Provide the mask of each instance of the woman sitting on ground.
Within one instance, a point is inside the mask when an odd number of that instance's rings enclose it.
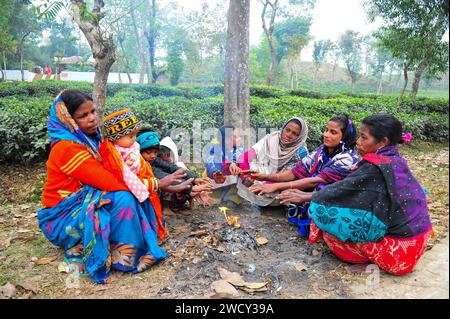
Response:
[[[398,275],[406,274],[411,272],[423,254],[432,235],[432,227],[427,209],[427,203],[423,189],[412,173],[405,159],[399,154],[398,143],[402,142],[402,125],[395,117],[388,115],[374,115],[364,119],[360,127],[360,136],[357,142],[357,148],[362,157],[357,169],[345,179],[328,187],[312,196],[310,211],[312,218],[310,242],[317,242],[321,237],[337,257],[351,263],[374,263],[387,272]]]
[[[238,184],[238,195],[247,200],[254,205],[260,206],[279,205],[279,201],[274,197],[260,196],[249,190],[249,187],[253,185],[255,176],[263,176],[276,175],[281,172],[288,172],[308,154],[308,150],[306,144],[306,140],[308,136],[308,127],[303,118],[293,117],[284,124],[281,130],[267,135],[259,141],[240,157],[238,163],[234,163],[230,166],[230,170],[233,175],[241,174]],[[241,172],[250,170],[262,173],[256,175],[244,174]]]
[[[111,267],[123,271],[142,272],[166,256],[166,251],[158,246],[155,211],[148,199],[141,203],[130,193],[126,184],[119,180],[102,166],[102,160],[99,153],[99,146],[102,140],[98,124],[98,116],[90,96],[77,90],[65,90],[57,97],[52,106],[47,126],[51,141],[51,149],[47,165],[47,177],[43,193],[43,209],[38,211],[39,226],[46,237],[55,245],[64,249],[66,261],[78,268],[80,274],[87,272],[96,283],[107,283]],[[164,183],[172,184],[172,180],[159,181],[159,188]],[[121,123],[116,123],[119,129]]]
[[[356,139],[356,129],[351,119],[344,115],[332,117],[328,123],[323,134],[323,144],[313,151],[292,169],[278,174],[267,174],[257,173],[251,175],[256,179],[263,181],[269,181],[270,183],[255,185],[250,188],[251,191],[259,195],[270,194],[283,191],[287,191],[280,199],[290,193],[288,190],[294,189],[303,191],[304,196],[311,196],[314,190],[319,190],[327,185],[343,179],[348,175],[356,165],[360,159],[359,155],[355,149]],[[306,212],[308,207],[305,204],[301,209]]]

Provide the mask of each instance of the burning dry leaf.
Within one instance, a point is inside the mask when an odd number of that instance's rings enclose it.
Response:
[[[217,294],[224,294],[231,297],[231,298],[235,298],[239,297],[239,293],[233,285],[224,280],[220,280],[213,282],[211,285],[211,289]]]
[[[58,255],[54,255],[54,256],[47,257],[40,259],[35,262],[37,266],[38,265],[44,265],[48,264],[52,262],[58,258]]]
[[[243,279],[239,273],[235,272],[231,272],[223,268],[220,268],[219,266],[218,271],[222,279],[235,286],[244,286],[246,283]]]
[[[305,271],[307,270],[306,266],[302,263],[297,263],[295,266],[295,268],[299,271]]]
[[[8,298],[10,298],[14,296],[17,292],[17,291],[16,287],[12,284],[8,282],[8,283],[1,287],[0,288],[0,293],[3,297]]]
[[[258,237],[256,240],[257,244],[260,245],[264,245],[268,243],[268,239],[264,237]]]

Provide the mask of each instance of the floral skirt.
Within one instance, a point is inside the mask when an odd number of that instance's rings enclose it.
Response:
[[[149,200],[139,203],[130,192],[123,191],[107,193],[86,185],[77,192],[71,194],[55,207],[41,209],[38,213],[39,225],[44,234],[53,244],[62,248],[66,251],[66,257],[76,258],[78,254],[82,256],[81,260],[89,274],[95,282],[105,283],[110,274],[111,267],[122,271],[142,272],[160,260],[166,258],[166,251],[158,246],[157,227],[155,212]]]
[[[344,261],[351,263],[373,263],[385,271],[395,275],[402,275],[410,273],[414,268],[425,251],[428,243],[433,234],[433,230],[431,229],[417,236],[409,238],[395,238],[386,236],[378,242],[358,243],[344,242],[329,233],[323,232],[311,220],[311,228],[309,238],[309,242],[314,243],[323,238],[327,245],[337,257]]]

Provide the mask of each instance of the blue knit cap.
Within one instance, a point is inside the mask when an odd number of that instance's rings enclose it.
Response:
[[[156,132],[146,132],[137,136],[137,141],[140,145],[140,150],[142,150],[150,148],[155,146],[159,146],[160,143],[159,136]]]

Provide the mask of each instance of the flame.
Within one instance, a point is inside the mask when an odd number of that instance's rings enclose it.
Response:
[[[226,212],[230,209],[227,207],[219,207],[219,210],[223,213],[226,220],[229,226],[233,226],[236,228],[240,228],[239,219],[241,217],[232,215],[228,216]]]

